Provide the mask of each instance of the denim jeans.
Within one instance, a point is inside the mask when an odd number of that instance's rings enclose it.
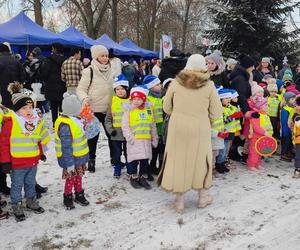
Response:
[[[13,169],[11,175],[11,192],[10,194],[12,203],[16,203],[22,200],[22,189],[24,185],[24,187],[25,195],[26,199],[32,199],[36,197],[35,184],[36,186],[36,179],[35,181],[37,170],[37,166],[33,166],[33,167],[24,168],[20,169]]]
[[[220,164],[225,162],[226,160],[226,158],[230,149],[230,145],[232,140],[224,140],[224,149],[219,150],[219,153],[217,157],[216,158],[216,163]]]

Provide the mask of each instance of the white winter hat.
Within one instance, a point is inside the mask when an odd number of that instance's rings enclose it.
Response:
[[[257,92],[264,92],[264,89],[260,86],[257,84],[253,85],[251,88],[251,92],[252,96],[255,96]]]
[[[235,59],[231,58],[229,58],[226,63],[226,65],[231,66],[232,65],[236,65],[238,63]]]
[[[263,57],[261,61],[262,62],[266,62],[270,64],[271,61],[269,57]]]
[[[92,58],[95,59],[96,59],[100,56],[98,55],[105,54],[109,54],[108,50],[105,46],[99,45],[95,45],[90,48]]]
[[[62,107],[63,114],[69,116],[79,116],[79,115],[81,111],[82,106],[77,96],[76,95],[70,94],[67,92],[65,92],[63,96]]]
[[[206,62],[204,57],[202,55],[198,54],[192,54],[188,59],[185,68],[184,68],[185,70],[198,71],[206,72],[207,70]]]

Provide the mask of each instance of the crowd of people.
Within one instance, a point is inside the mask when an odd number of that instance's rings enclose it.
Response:
[[[81,61],[81,50],[77,48],[71,50],[70,57],[66,59],[63,54],[63,46],[59,44],[52,44],[52,54],[48,57],[43,57],[40,48],[36,48],[28,53],[23,65],[12,54],[8,44],[0,44],[0,82],[2,101],[0,112],[1,123],[0,144],[0,167],[1,165],[0,192],[11,197],[13,213],[17,221],[25,220],[22,191],[24,187],[27,208],[38,214],[45,211],[36,200],[48,189],[36,183],[37,166],[40,160],[47,161],[47,145],[50,140],[50,131],[54,132],[56,153],[58,164],[62,169],[62,177],[64,181],[63,204],[68,209],[75,209],[74,201],[83,206],[89,205],[84,192],[82,178],[86,171],[96,173],[97,144],[99,139],[99,127],[101,123],[107,137],[114,178],[120,178],[124,167],[132,188],[149,190],[156,174],[158,183],[164,190],[175,193],[174,205],[177,212],[184,212],[184,194],[191,189],[199,190],[198,208],[203,208],[214,202],[208,191],[212,184],[213,172],[224,174],[230,172],[232,160],[243,162],[249,171],[258,171],[262,166],[262,158],[256,148],[256,142],[263,137],[272,137],[279,141],[281,147],[280,160],[290,162],[295,158],[295,166],[294,177],[300,177],[300,138],[300,64],[294,73],[286,59],[281,70],[277,72],[273,70],[270,58],[264,57],[258,65],[250,56],[241,54],[237,59],[228,58],[226,64],[221,52],[217,50],[205,57],[199,54],[187,55],[176,49],[171,50],[169,58],[137,61],[133,59],[123,62],[104,46],[96,45],[91,47],[91,60],[86,58]],[[46,128],[43,113],[49,112],[49,104],[51,112],[53,128]],[[7,218],[9,213],[1,209],[8,203],[0,198],[0,218]],[[6,184],[7,174],[11,175],[11,189]],[[122,162],[122,154],[126,159]],[[239,148],[244,148],[241,154]]]

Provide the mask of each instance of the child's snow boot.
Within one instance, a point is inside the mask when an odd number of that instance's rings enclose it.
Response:
[[[71,210],[75,208],[73,201],[73,197],[72,193],[67,195],[64,194],[63,198],[64,196],[64,198],[63,202],[65,207],[67,210]]]
[[[9,215],[10,214],[6,211],[3,211],[0,207],[0,220],[7,219],[8,219]]]
[[[225,165],[225,163],[216,163],[215,166],[216,171],[219,173],[223,174],[230,171]]]
[[[43,187],[38,184],[36,184],[35,189],[37,193],[45,193],[49,190],[48,189],[47,187]]]
[[[120,178],[121,174],[121,167],[122,169],[121,165],[115,165],[114,168],[114,177],[118,179]]]
[[[23,206],[21,201],[12,205],[13,213],[17,222],[22,221],[24,221],[26,218],[24,212]]]
[[[152,188],[150,184],[149,184],[144,176],[142,176],[139,178],[139,182],[140,186],[144,187],[145,189],[150,190]]]
[[[83,190],[80,192],[75,192],[75,199],[74,201],[79,204],[83,206],[88,206],[89,204],[89,203],[86,199],[84,195],[84,191]]]
[[[45,212],[45,210],[40,206],[39,205],[38,201],[35,199],[27,199],[26,204],[26,208],[33,211],[35,213],[40,214]]]
[[[1,200],[1,196],[0,198],[0,208],[4,208],[7,204],[7,202],[5,200]]]
[[[90,159],[88,163],[88,171],[91,173],[95,173],[95,159]]]
[[[130,179],[130,183],[132,187],[136,189],[140,189],[142,187],[139,182],[139,178],[135,176],[131,176]]]

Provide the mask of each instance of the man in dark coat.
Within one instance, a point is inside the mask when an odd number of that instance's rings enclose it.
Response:
[[[24,83],[25,79],[25,73],[22,64],[16,59],[12,55],[9,50],[8,46],[4,45],[5,44],[0,44],[0,85],[2,100],[2,104],[8,108],[12,108],[11,95],[7,90],[8,85],[12,82],[17,81],[21,83]]]
[[[52,115],[53,127],[58,115],[58,113],[62,111],[62,105],[63,95],[66,91],[66,83],[61,80],[61,67],[65,59],[63,55],[63,45],[55,42],[52,46],[52,54],[46,59],[42,65],[41,76],[44,81],[45,85],[45,95],[46,99],[50,101],[50,106]]]
[[[178,73],[185,67],[187,60],[184,54],[180,50],[176,49],[172,49],[170,52],[170,57],[168,58],[163,59],[161,65],[161,70],[159,76],[158,76],[161,82],[169,78],[175,78]]]

